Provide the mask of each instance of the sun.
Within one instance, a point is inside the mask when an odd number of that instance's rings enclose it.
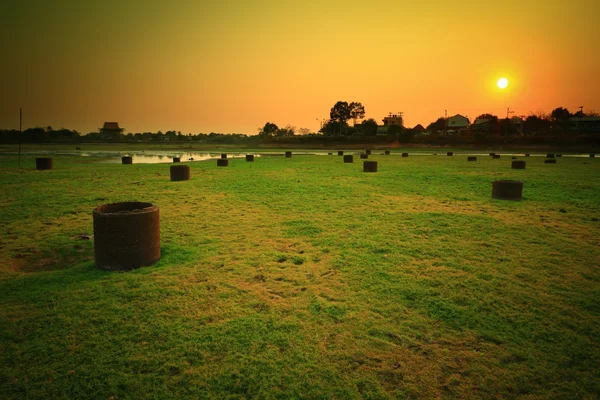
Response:
[[[504,77],[501,77],[497,82],[497,86],[502,89],[506,88],[508,85],[508,79]]]

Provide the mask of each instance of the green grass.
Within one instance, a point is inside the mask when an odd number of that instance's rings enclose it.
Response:
[[[190,163],[191,181],[169,182],[169,164],[99,164],[95,158],[55,157],[52,171],[35,171],[33,157],[24,157],[19,171],[16,157],[0,156],[0,398],[172,399],[187,398],[401,398],[516,398],[537,399],[596,398],[600,393],[600,159],[560,158],[556,165],[543,164],[542,157],[527,158],[527,170],[511,170],[509,157],[496,160],[484,156],[469,164],[464,156],[371,156],[380,163],[377,174],[362,173],[362,163],[344,164],[339,156],[263,157],[252,163],[233,158],[228,168],[217,167],[215,161]],[[92,210],[96,205],[131,200],[150,202],[160,207],[162,257],[159,264],[124,273],[96,270],[93,259],[93,242],[80,234],[92,234]],[[490,199],[493,179],[523,179],[524,201],[510,202]]]

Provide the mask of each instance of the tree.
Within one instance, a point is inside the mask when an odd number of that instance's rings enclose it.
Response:
[[[294,136],[296,128],[294,126],[288,125],[284,128],[277,129],[276,133],[274,134],[278,137],[289,137]]]
[[[323,125],[323,126],[320,131],[326,136],[332,136],[339,135],[339,131],[340,133],[343,127],[345,129],[346,125],[334,120],[327,120]]]
[[[300,128],[299,130],[299,134],[302,135],[307,135],[311,133],[311,129],[309,128]]]
[[[349,105],[350,113],[349,111],[349,116],[353,121],[353,125],[356,125],[356,120],[359,119],[363,119],[365,115],[365,109],[363,105],[359,102],[351,102]]]
[[[370,118],[362,122],[360,126],[360,130],[363,135],[368,136],[375,136],[377,133],[378,124],[377,123],[374,119]]]
[[[267,122],[264,126],[263,128],[259,128],[259,135],[267,137],[271,137],[276,135],[279,129],[277,125],[273,123]]]
[[[532,134],[539,133],[547,131],[550,127],[551,123],[547,118],[542,118],[538,115],[531,114],[524,120],[523,127],[524,133],[528,134]]]
[[[351,117],[350,114],[351,111],[350,106],[347,102],[338,101],[330,110],[330,119],[338,122],[345,123]]]
[[[583,116],[592,117],[600,117],[600,113],[596,112],[595,110],[591,110],[591,111],[584,113],[585,115]]]
[[[429,124],[426,129],[431,133],[435,134],[439,131],[443,131],[445,129],[446,123],[445,118],[441,117],[436,120],[436,121]]]
[[[414,140],[415,132],[411,129],[402,129],[401,127],[398,137],[399,142],[407,143],[408,142],[413,142]],[[389,134],[389,128],[388,130],[388,136]]]
[[[400,135],[401,134],[403,130],[401,126],[397,125],[389,125],[387,131],[387,135],[392,136]]]
[[[482,140],[488,135],[493,133],[500,134],[500,126],[498,122],[498,117],[492,114],[485,113],[476,117],[474,124],[471,125],[471,130],[477,133],[476,137],[479,138],[476,140]],[[486,120],[486,122],[482,122],[481,120]]]
[[[559,108],[555,108],[551,113],[550,116],[553,122],[563,123],[567,122],[570,117],[572,116],[568,109],[561,107],[557,107]]]
[[[498,117],[492,114],[486,113],[479,115],[475,120],[480,119],[484,119],[491,120],[489,121],[495,123],[498,121]]]

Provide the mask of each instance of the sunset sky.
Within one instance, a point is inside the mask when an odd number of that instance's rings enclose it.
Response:
[[[390,112],[404,112],[406,126],[426,125],[443,115],[463,114],[471,119],[487,111],[505,117],[507,105],[520,116],[539,111],[549,113],[554,107],[600,111],[600,0],[573,0],[442,1],[434,0],[410,1],[244,1],[230,0],[208,1],[78,1],[20,0],[0,4],[0,37],[2,76],[0,83],[0,129],[19,128],[19,107],[23,108],[25,128],[38,126],[75,129],[83,133],[97,130],[106,121],[117,121],[127,132],[160,131],[243,133],[255,134],[267,121],[317,130],[336,100],[361,102],[366,108],[366,117],[380,121]],[[509,85],[503,92],[495,84],[502,75],[509,79]]]

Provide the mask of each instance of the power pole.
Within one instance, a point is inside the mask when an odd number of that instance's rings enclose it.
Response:
[[[21,145],[22,127],[22,108],[20,108],[20,126],[19,130],[18,147],[18,168],[20,168],[21,152]]]
[[[581,126],[583,114],[583,106],[580,106],[579,120],[578,129],[580,136],[582,133]]]
[[[506,122],[505,136],[508,136],[509,117],[510,112],[511,113],[514,113],[514,111],[510,111],[510,109],[511,108],[507,107],[507,111]]]
[[[448,134],[447,133],[448,120],[447,119],[447,110],[445,109],[444,126],[444,135]]]

